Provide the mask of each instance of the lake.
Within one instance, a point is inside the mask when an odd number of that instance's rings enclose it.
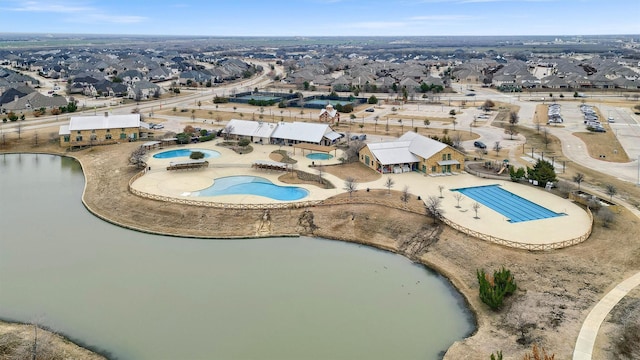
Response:
[[[467,336],[474,328],[473,318],[461,297],[443,277],[398,255],[355,244],[306,237],[235,240],[205,240],[152,235],[124,229],[103,221],[89,213],[81,203],[84,178],[79,164],[73,159],[49,155],[12,154],[0,156],[0,318],[23,322],[36,321],[83,344],[102,351],[117,359],[436,359],[455,341]]]

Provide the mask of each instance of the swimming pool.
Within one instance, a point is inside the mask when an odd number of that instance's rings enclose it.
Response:
[[[254,195],[266,197],[276,200],[289,201],[301,199],[308,196],[308,192],[305,188],[296,187],[282,186],[276,185],[264,178],[252,176],[230,176],[215,179],[214,183],[211,187],[195,192],[191,193],[191,196],[209,196],[232,195]]]
[[[521,197],[506,190],[497,185],[482,186],[454,189],[451,191],[457,191],[507,217],[509,222],[514,223],[562,216],[566,214],[554,212],[546,208]]]
[[[328,160],[334,157],[333,156],[333,155],[326,153],[311,153],[305,156],[309,159],[316,160]]]
[[[218,152],[213,150],[201,149],[174,149],[176,150],[171,150],[158,153],[152,156],[157,159],[163,159],[179,157],[189,157],[193,151],[197,151],[201,152],[205,154],[204,158],[216,158],[222,155]]]

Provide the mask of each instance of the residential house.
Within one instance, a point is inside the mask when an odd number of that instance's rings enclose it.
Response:
[[[45,108],[48,109],[56,108],[66,106],[68,102],[66,98],[62,96],[55,96],[51,97],[43,95],[38,92],[33,92],[22,97],[14,99],[13,101],[3,104],[2,109],[3,112],[19,112],[35,109]]]
[[[128,87],[128,96],[130,99],[141,100],[145,100],[153,97],[156,93],[161,94],[161,88],[157,85],[148,81],[144,80],[135,83]]]

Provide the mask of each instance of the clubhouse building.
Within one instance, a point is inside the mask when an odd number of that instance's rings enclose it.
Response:
[[[448,145],[413,132],[407,132],[397,140],[384,142],[372,143],[368,144],[359,151],[359,160],[368,167],[382,174],[416,171],[431,175],[452,174],[464,170],[464,154]]]

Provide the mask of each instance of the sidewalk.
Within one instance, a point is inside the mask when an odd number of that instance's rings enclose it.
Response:
[[[620,283],[603,297],[592,309],[587,316],[578,335],[574,349],[573,360],[591,360],[593,350],[598,333],[602,323],[610,312],[618,303],[622,299],[633,289],[640,285],[640,271]],[[620,204],[633,213],[636,217],[640,218],[640,210],[620,198],[615,201]],[[609,196],[592,186],[587,186],[591,192],[605,199]]]

